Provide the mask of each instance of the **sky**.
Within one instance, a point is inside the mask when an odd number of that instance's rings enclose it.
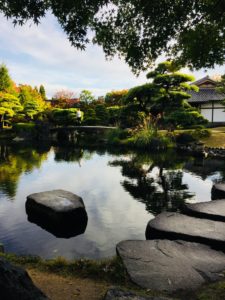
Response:
[[[73,91],[77,97],[84,88],[92,91],[95,96],[101,96],[112,90],[127,89],[140,84],[147,82],[144,72],[138,78],[133,74],[128,66],[124,61],[117,58],[107,61],[101,48],[96,45],[89,45],[85,51],[78,50],[71,46],[66,35],[61,28],[54,16],[49,14],[41,20],[41,24],[37,26],[30,21],[26,25],[14,27],[11,20],[8,20],[0,14],[0,22],[1,26],[0,35],[0,63],[6,64],[13,80],[18,84],[29,84],[33,86],[39,86],[44,84],[48,98],[53,96],[57,91],[64,89]],[[193,72],[197,80],[205,75],[225,74],[225,67],[217,67],[212,70],[201,70],[197,72]],[[188,69],[186,73],[191,73]]]

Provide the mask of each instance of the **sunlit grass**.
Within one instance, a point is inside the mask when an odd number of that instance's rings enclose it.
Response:
[[[217,127],[219,128],[214,128],[210,130],[211,134],[210,137],[205,138],[201,139],[205,146],[215,148],[225,148],[225,127]]]

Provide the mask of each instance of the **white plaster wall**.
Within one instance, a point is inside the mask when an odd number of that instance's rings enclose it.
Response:
[[[214,122],[225,122],[225,114],[224,109],[215,109],[214,112]]]
[[[201,111],[200,111],[204,118],[208,120],[210,122],[212,122],[212,109],[201,109]]]

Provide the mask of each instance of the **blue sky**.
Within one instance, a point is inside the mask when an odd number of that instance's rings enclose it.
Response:
[[[134,76],[128,66],[121,60],[115,58],[111,61],[107,61],[101,48],[100,47],[91,45],[87,47],[86,51],[79,51],[72,47],[67,39],[66,35],[61,29],[55,18],[50,14],[45,17],[39,26],[33,25],[31,21],[22,27],[14,27],[11,21],[0,15],[0,22],[1,26],[0,35],[0,61],[6,64],[14,81],[18,84],[21,83],[26,83],[33,86],[37,85],[44,84],[48,96],[50,97],[57,91],[63,89],[73,90],[78,97],[81,90],[86,89],[90,90],[97,96],[103,95],[108,91],[120,89],[129,88],[146,82],[145,74],[142,73],[139,77]],[[213,75],[214,74],[225,73],[225,67],[217,67],[213,70],[202,70],[193,73],[197,80],[207,74]],[[189,70],[184,70],[189,73]]]

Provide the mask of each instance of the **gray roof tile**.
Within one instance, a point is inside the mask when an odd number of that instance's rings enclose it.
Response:
[[[187,92],[191,95],[191,97],[190,99],[188,99],[189,104],[190,103],[194,103],[205,102],[214,101],[225,100],[225,95],[217,92],[216,90],[207,88],[202,88],[198,91],[200,92],[190,91]]]

